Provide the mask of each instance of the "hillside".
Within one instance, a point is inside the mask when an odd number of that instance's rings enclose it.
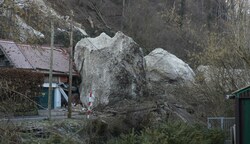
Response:
[[[0,32],[0,38],[5,39],[21,40],[14,35],[10,36],[6,35],[6,32],[16,29],[15,33],[25,33],[17,31],[21,24],[15,23],[16,19],[20,19],[34,30],[25,30],[28,31],[33,31],[35,30],[45,35],[45,38],[40,37],[39,40],[29,40],[28,42],[49,44],[50,30],[50,24],[49,22],[52,18],[48,12],[51,8],[56,27],[56,43],[60,45],[68,46],[68,34],[66,33],[69,29],[69,21],[66,22],[71,14],[69,13],[72,9],[74,13],[73,20],[75,21],[76,31],[74,40],[75,44],[81,38],[85,36],[76,29],[81,28],[85,30],[90,37],[98,36],[101,32],[105,32],[111,36],[119,30],[130,36],[145,49],[145,52],[148,53],[156,47],[161,47],[167,50],[181,58],[186,60],[188,59],[187,54],[191,52],[201,51],[203,48],[204,39],[209,31],[217,31],[223,28],[224,23],[227,18],[227,9],[228,5],[225,3],[212,0],[208,2],[206,1],[187,1],[183,0],[171,1],[157,0],[153,1],[149,0],[140,0],[136,1],[130,0],[125,0],[123,5],[123,0],[73,0],[69,1],[65,0],[35,0],[31,1],[25,0],[19,0],[13,3],[11,0],[5,0],[5,4],[2,4],[2,8],[1,27],[6,27],[6,31]]]
[[[83,25],[90,36],[96,36],[100,34],[100,32],[105,32],[110,35],[119,30],[132,37],[144,48],[146,53],[150,52],[155,47],[162,47],[183,59],[188,59],[187,54],[190,52],[200,51],[202,49],[201,44],[204,40],[199,36],[203,35],[206,36],[208,31],[213,31],[223,27],[226,17],[217,17],[218,13],[225,14],[226,16],[226,10],[227,5],[224,3],[219,3],[215,1],[208,2],[204,1],[185,1],[181,0],[173,1],[168,1],[158,0],[152,1],[148,0],[146,1],[140,0],[136,1],[130,0],[125,0],[123,5],[123,0],[104,0],[100,1],[96,0],[82,0],[64,1],[57,0],[53,1],[50,1],[55,9],[62,15],[67,15],[71,8],[75,14],[74,19]]]
[[[93,0],[92,1],[86,0],[60,1],[62,0],[52,0],[54,1],[49,1],[54,9],[59,13],[62,15],[68,15],[72,9],[74,13],[74,20],[78,22],[83,25],[87,32],[90,36],[96,36],[100,34],[100,32],[105,32],[110,33],[110,31],[115,30],[116,31],[120,29],[121,22],[122,16],[122,7],[121,2],[112,0],[107,0],[103,1]]]

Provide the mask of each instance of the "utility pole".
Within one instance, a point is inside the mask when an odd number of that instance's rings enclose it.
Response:
[[[68,98],[68,118],[71,118],[72,112],[72,64],[73,58],[72,60],[73,54],[73,23],[72,25],[73,21],[73,11],[71,10],[70,26],[70,51],[69,66],[69,83]]]
[[[53,57],[54,41],[54,23],[52,18],[51,20],[51,37],[50,52],[51,56],[50,57],[50,64],[49,79],[49,87],[48,102],[48,108],[49,112],[48,115],[50,121],[51,119],[51,110],[52,94],[52,80],[53,64]]]

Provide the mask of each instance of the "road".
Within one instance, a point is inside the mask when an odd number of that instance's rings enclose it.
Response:
[[[49,120],[48,119],[48,110],[39,110],[38,113],[40,115],[30,116],[23,116],[11,117],[7,117],[0,119],[0,123],[1,121],[4,122],[9,121],[13,122],[30,121]],[[67,111],[62,109],[58,109],[56,110],[52,110],[51,113],[51,118],[52,120],[59,119],[67,119]],[[76,112],[72,112],[72,119],[86,119],[86,115],[82,114],[84,113]]]

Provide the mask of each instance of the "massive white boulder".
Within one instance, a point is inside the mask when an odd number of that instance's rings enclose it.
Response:
[[[194,78],[195,74],[188,64],[187,64],[180,59],[178,58],[174,55],[161,48],[157,48],[154,50],[146,56],[145,55],[146,67],[147,78],[151,87],[152,86],[153,89],[160,89],[158,88],[164,89],[171,84],[177,84],[190,83],[194,82]]]
[[[140,47],[129,37],[125,35],[121,32],[117,32],[113,39],[104,33],[99,36],[95,38],[85,38],[78,42],[75,47],[75,53],[74,58],[76,67],[80,73],[82,78],[81,89],[81,93],[82,101],[85,102],[84,98],[88,95],[91,90],[96,99],[94,104],[102,104],[104,105],[111,104],[120,100],[141,97],[143,94],[145,84],[146,74],[145,76],[143,53]]]

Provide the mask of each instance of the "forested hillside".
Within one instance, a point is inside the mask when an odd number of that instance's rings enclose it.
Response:
[[[50,5],[60,15],[61,19],[56,16],[56,27],[67,30],[68,29],[62,20],[71,15],[69,10],[73,10],[74,14],[73,19],[85,29],[90,36],[98,36],[101,32],[105,32],[110,35],[119,30],[132,37],[144,48],[146,53],[150,52],[154,47],[161,47],[175,54],[181,58],[188,60],[187,56],[189,52],[199,52],[208,47],[208,40],[211,34],[211,33],[220,35],[219,36],[231,35],[232,29],[236,23],[243,22],[245,16],[247,18],[247,3],[243,1],[208,0],[210,1],[202,0],[166,0],[110,0],[74,0],[70,1],[64,0],[50,0],[44,1],[47,5],[42,5],[40,0],[28,1],[29,5],[23,3],[27,0],[19,0],[15,1],[9,0],[5,0],[1,7],[2,16],[0,17],[2,22],[1,25],[2,29],[1,38],[19,39],[14,35],[8,33],[14,30],[16,34],[19,30],[16,25],[17,18],[16,15],[20,17],[31,27],[41,32],[45,35],[45,40],[40,40],[41,43],[49,43],[49,22],[53,17],[48,17],[48,13],[43,13],[40,11],[46,11]],[[67,36],[63,32],[57,31],[58,38],[64,38],[68,40]],[[61,43],[65,45],[65,42],[60,41],[57,43]]]
[[[147,0],[101,0],[103,1],[96,0],[92,1],[84,0],[65,1],[55,0],[56,1],[51,1],[55,7],[62,15],[67,15],[72,8],[75,12],[74,19],[82,24],[87,30],[89,34],[94,36],[99,34],[100,31],[112,32],[120,30],[132,37],[141,45],[145,48],[147,53],[156,47],[161,47],[166,49],[180,57],[187,59],[188,52],[201,51],[204,47],[204,45],[207,41],[209,33],[213,32],[221,34],[225,31],[228,31],[230,22],[235,18],[239,18],[240,13],[236,12],[234,1],[228,2],[221,0],[198,0],[200,1],[194,0]],[[243,6],[241,8],[243,11]]]

